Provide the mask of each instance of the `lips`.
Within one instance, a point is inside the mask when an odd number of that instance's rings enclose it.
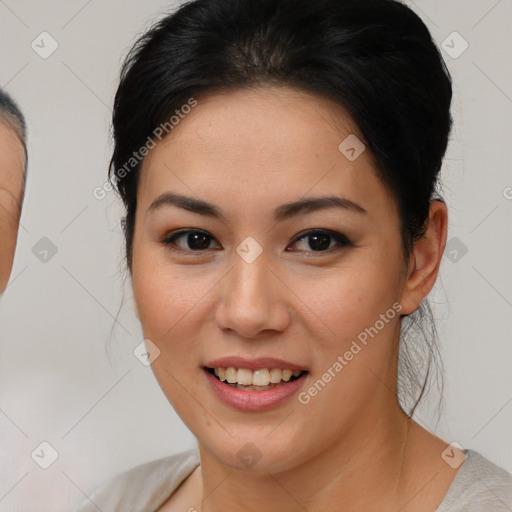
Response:
[[[240,357],[227,357],[210,361],[203,368],[207,381],[217,397],[227,405],[242,411],[260,411],[276,407],[295,394],[304,384],[309,373],[305,367],[298,364],[274,358],[245,359]]]
[[[280,359],[269,357],[263,357],[252,359],[248,359],[235,356],[230,356],[213,360],[206,363],[204,366],[208,368],[227,368],[231,367],[236,368],[243,368],[253,370],[257,370],[267,368],[278,368],[282,370],[301,371],[309,369],[304,365],[301,365]]]

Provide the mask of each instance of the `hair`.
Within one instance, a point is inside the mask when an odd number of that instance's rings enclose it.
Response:
[[[142,161],[132,162],[131,155],[152,138],[155,130],[192,97],[264,86],[286,86],[327,98],[346,109],[361,131],[365,143],[375,157],[377,175],[389,189],[398,206],[404,258],[407,263],[415,242],[425,234],[431,201],[435,198],[439,175],[452,124],[450,109],[452,93],[451,76],[425,24],[410,8],[394,0],[226,0],[193,0],[184,4],[174,13],[163,18],[140,37],[126,57],[114,101],[113,130],[114,147],[108,176],[125,204],[126,214],[123,222],[128,270],[132,269],[132,248],[137,200],[137,189]],[[400,343],[398,389],[404,407],[411,416],[427,388],[436,351],[435,328],[431,322],[434,336],[426,335],[418,348],[427,347],[427,369],[418,368],[414,350],[410,353],[402,335]],[[413,314],[402,334],[431,315],[425,300],[420,309]],[[133,167],[126,173],[127,161]]]
[[[28,154],[26,141],[27,137],[27,131],[24,117],[20,109],[13,99],[4,91],[0,87],[0,122],[14,132],[22,145],[24,156],[23,192],[25,190],[27,166],[28,164]]]

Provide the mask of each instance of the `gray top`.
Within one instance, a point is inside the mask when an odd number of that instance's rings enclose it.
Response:
[[[94,493],[81,505],[78,512],[119,512],[155,512],[193,471],[200,463],[199,455],[196,449],[185,452],[141,465],[119,475],[108,482]],[[488,460],[475,451],[467,450],[467,457],[458,471],[442,502],[435,512],[512,512],[512,475]]]

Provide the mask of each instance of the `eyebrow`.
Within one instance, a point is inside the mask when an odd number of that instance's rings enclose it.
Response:
[[[336,196],[325,196],[321,197],[304,198],[299,200],[283,204],[274,209],[274,220],[280,222],[300,214],[309,213],[323,209],[334,208],[340,208],[347,211],[363,214],[368,213],[362,206],[348,199]],[[149,207],[147,213],[151,212],[166,206],[174,206],[191,212],[225,221],[226,217],[222,209],[213,204],[200,199],[173,193],[163,193],[151,203]]]

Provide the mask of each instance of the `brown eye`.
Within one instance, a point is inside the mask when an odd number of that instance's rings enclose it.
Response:
[[[204,251],[210,248],[210,242],[215,239],[206,232],[201,230],[181,230],[177,232],[165,237],[162,241],[163,244],[175,250],[179,250],[197,252]],[[175,243],[181,239],[185,241],[180,243]],[[178,247],[176,249],[172,246]]]
[[[296,244],[302,241],[305,241],[305,248],[299,250],[299,251],[310,252],[325,252],[329,251],[337,246],[339,247],[353,246],[352,242],[344,235],[335,231],[325,230],[320,230],[311,230],[303,232],[296,237],[293,243]],[[295,252],[293,249],[288,252]],[[330,245],[334,242],[334,246]]]

